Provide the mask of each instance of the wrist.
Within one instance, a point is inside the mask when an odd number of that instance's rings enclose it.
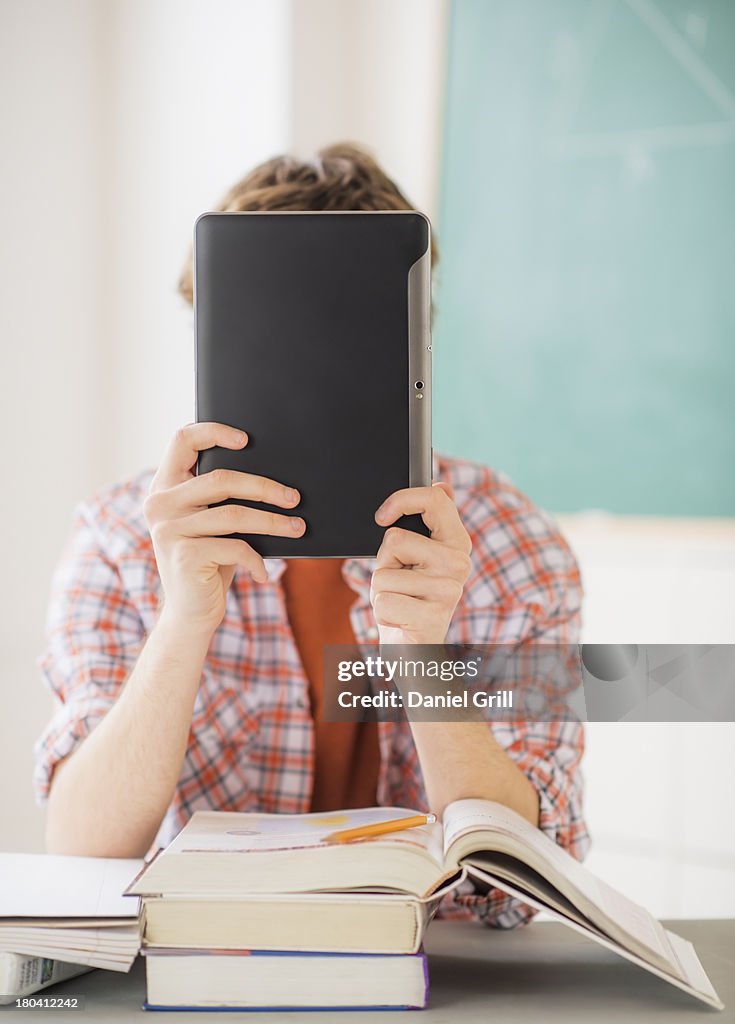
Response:
[[[161,610],[153,631],[158,638],[167,644],[175,644],[178,649],[184,649],[193,653],[201,652],[202,656],[206,654],[213,635],[216,629],[216,625],[205,622],[201,622],[182,616],[164,604]]]

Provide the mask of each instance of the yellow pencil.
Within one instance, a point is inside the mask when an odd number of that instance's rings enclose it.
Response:
[[[355,840],[378,836],[434,823],[438,820],[435,814],[430,813],[412,816],[371,824],[334,832],[325,837],[327,842],[345,843]]]

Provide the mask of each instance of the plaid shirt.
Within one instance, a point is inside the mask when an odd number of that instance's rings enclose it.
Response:
[[[196,809],[298,813],[308,812],[314,773],[314,743],[307,682],[286,614],[280,578],[286,564],[281,559],[267,559],[269,582],[255,585],[245,573],[237,572],[227,596],[225,615],[210,644],[195,705],[189,741],[175,796],[156,839],[160,845],[169,842]],[[72,536],[54,578],[47,628],[48,648],[38,664],[55,699],[52,720],[36,745],[35,785],[40,803],[47,798],[54,766],[83,741],[113,706],[157,617],[161,585],[150,537],[141,508],[153,475],[151,471],[106,489],[77,509]],[[552,522],[501,475],[475,463],[434,456],[434,478],[451,482],[459,512],[473,543],[471,574],[450,626],[449,643],[510,644],[537,638],[562,643],[578,641],[581,584],[574,558]],[[497,741],[534,784],[540,799],[540,827],[556,842],[581,859],[589,843],[582,813],[579,764],[583,750],[583,726],[571,722],[535,723],[489,724]],[[381,764],[377,798],[382,805],[428,808],[419,762],[408,723],[380,723]],[[358,597],[350,609],[351,624],[358,643],[375,642],[378,634],[369,599],[372,559],[346,559],[343,576]],[[529,919],[532,911],[496,890],[487,897],[468,895],[466,890],[453,898],[456,913],[471,911],[493,925],[509,927]]]

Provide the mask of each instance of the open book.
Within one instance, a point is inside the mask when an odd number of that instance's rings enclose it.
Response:
[[[142,860],[82,857],[41,854],[0,853],[0,951],[85,966],[128,972],[138,953],[140,942],[138,902],[123,898],[122,892],[142,866]],[[18,961],[6,961],[8,976],[17,974]],[[35,970],[35,964],[25,964],[22,975],[27,981],[29,971]],[[0,989],[0,996],[12,994]]]
[[[127,890],[129,895],[210,897],[293,892],[397,891],[426,899],[450,881],[457,885],[469,876],[481,887],[494,886],[547,913],[718,1009],[722,1006],[690,943],[669,932],[645,910],[597,878],[524,818],[500,804],[479,800],[459,800],[445,808],[443,822],[345,844],[329,842],[329,835],[338,830],[418,813],[409,809],[373,808],[324,814],[277,815],[197,811],[176,839],[149,864]]]

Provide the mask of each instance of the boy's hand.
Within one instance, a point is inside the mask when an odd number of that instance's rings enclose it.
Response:
[[[165,597],[164,614],[191,632],[213,633],[223,618],[227,593],[237,566],[246,569],[257,583],[268,579],[264,560],[247,542],[226,536],[235,533],[298,537],[304,534],[305,524],[302,518],[234,504],[211,508],[207,506],[235,498],[252,500],[291,509],[300,503],[300,495],[294,489],[264,477],[236,471],[217,470],[196,476],[195,469],[199,452],[217,446],[234,450],[244,448],[248,439],[242,431],[221,423],[191,423],[177,431],[154,477],[144,505],[145,518],[150,531]]]
[[[396,527],[387,530],[380,548],[371,583],[371,599],[381,643],[442,644],[471,568],[470,554],[472,547],[469,535],[461,522],[449,484],[437,483],[430,487],[407,488],[393,493],[376,512],[375,519],[381,525],[389,525],[405,514],[420,514],[432,536],[427,537]]]

